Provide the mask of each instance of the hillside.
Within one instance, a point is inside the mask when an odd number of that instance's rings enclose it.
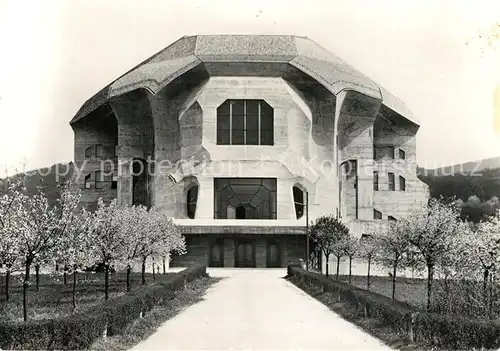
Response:
[[[37,187],[41,187],[44,192],[51,203],[55,203],[59,196],[59,191],[58,184],[63,184],[68,180],[70,180],[73,174],[73,162],[68,163],[63,163],[55,164],[50,167],[43,168],[35,170],[32,170],[14,175],[10,178],[14,180],[17,179],[22,178],[26,179],[26,185],[28,193],[33,194],[37,192]]]

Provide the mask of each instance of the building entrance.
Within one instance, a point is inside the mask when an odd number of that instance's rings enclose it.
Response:
[[[255,267],[255,246],[253,241],[247,240],[237,240],[235,244],[235,267],[240,268],[250,268]]]

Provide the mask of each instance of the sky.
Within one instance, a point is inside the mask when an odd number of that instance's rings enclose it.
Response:
[[[346,61],[405,102],[422,124],[417,139],[417,163],[427,167],[436,167],[500,155],[500,130],[495,133],[494,122],[495,89],[500,93],[500,1],[419,1],[353,0],[349,1],[315,0],[190,1],[186,0],[157,1],[51,0],[44,1],[0,0],[0,167],[33,169],[73,160],[73,132],[68,123],[83,103],[100,89],[138,63],[185,35],[202,34],[287,34],[307,36]],[[500,105],[496,110],[500,121]]]

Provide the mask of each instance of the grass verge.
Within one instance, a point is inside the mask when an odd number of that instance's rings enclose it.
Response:
[[[285,278],[290,282],[311,296],[325,305],[331,310],[335,312],[343,318],[357,326],[366,332],[382,341],[388,346],[394,349],[401,350],[442,350],[444,349],[430,348],[424,344],[411,342],[406,335],[401,334],[394,332],[391,328],[384,326],[375,318],[367,318],[360,314],[355,308],[348,304],[343,302],[337,302],[337,298],[331,293],[323,293],[318,287],[304,283],[297,277],[292,276]]]
[[[92,350],[128,350],[155,333],[158,328],[166,321],[180,313],[186,308],[202,300],[203,296],[207,289],[215,283],[223,278],[207,277],[202,277],[187,284],[186,288],[178,291],[175,298],[171,300],[166,304],[156,306],[142,318],[137,320],[125,328],[122,333],[110,337],[98,339],[90,348]]]

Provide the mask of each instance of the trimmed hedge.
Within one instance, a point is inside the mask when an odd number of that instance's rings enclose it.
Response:
[[[332,294],[338,302],[343,301],[353,306],[366,317],[374,317],[384,325],[391,327],[395,331],[408,334],[410,340],[426,343],[428,345],[454,349],[475,348],[498,349],[500,345],[500,321],[477,319],[471,319],[453,315],[444,315],[423,312],[410,305],[370,291],[358,288],[322,275],[317,273],[308,272],[297,266],[288,266],[288,277],[293,277],[299,280],[299,285],[304,284],[318,288],[323,292]]]
[[[141,314],[150,311],[155,305],[166,304],[175,297],[175,291],[184,287],[186,283],[206,275],[206,266],[198,266],[185,269],[178,273],[169,275],[164,279],[160,279],[153,284],[141,287],[132,292],[107,301],[86,311],[62,318],[29,321],[25,323],[21,322],[0,322],[0,349],[62,349],[66,350],[87,349],[96,340],[104,335],[112,335],[117,334],[129,324],[138,318]]]

